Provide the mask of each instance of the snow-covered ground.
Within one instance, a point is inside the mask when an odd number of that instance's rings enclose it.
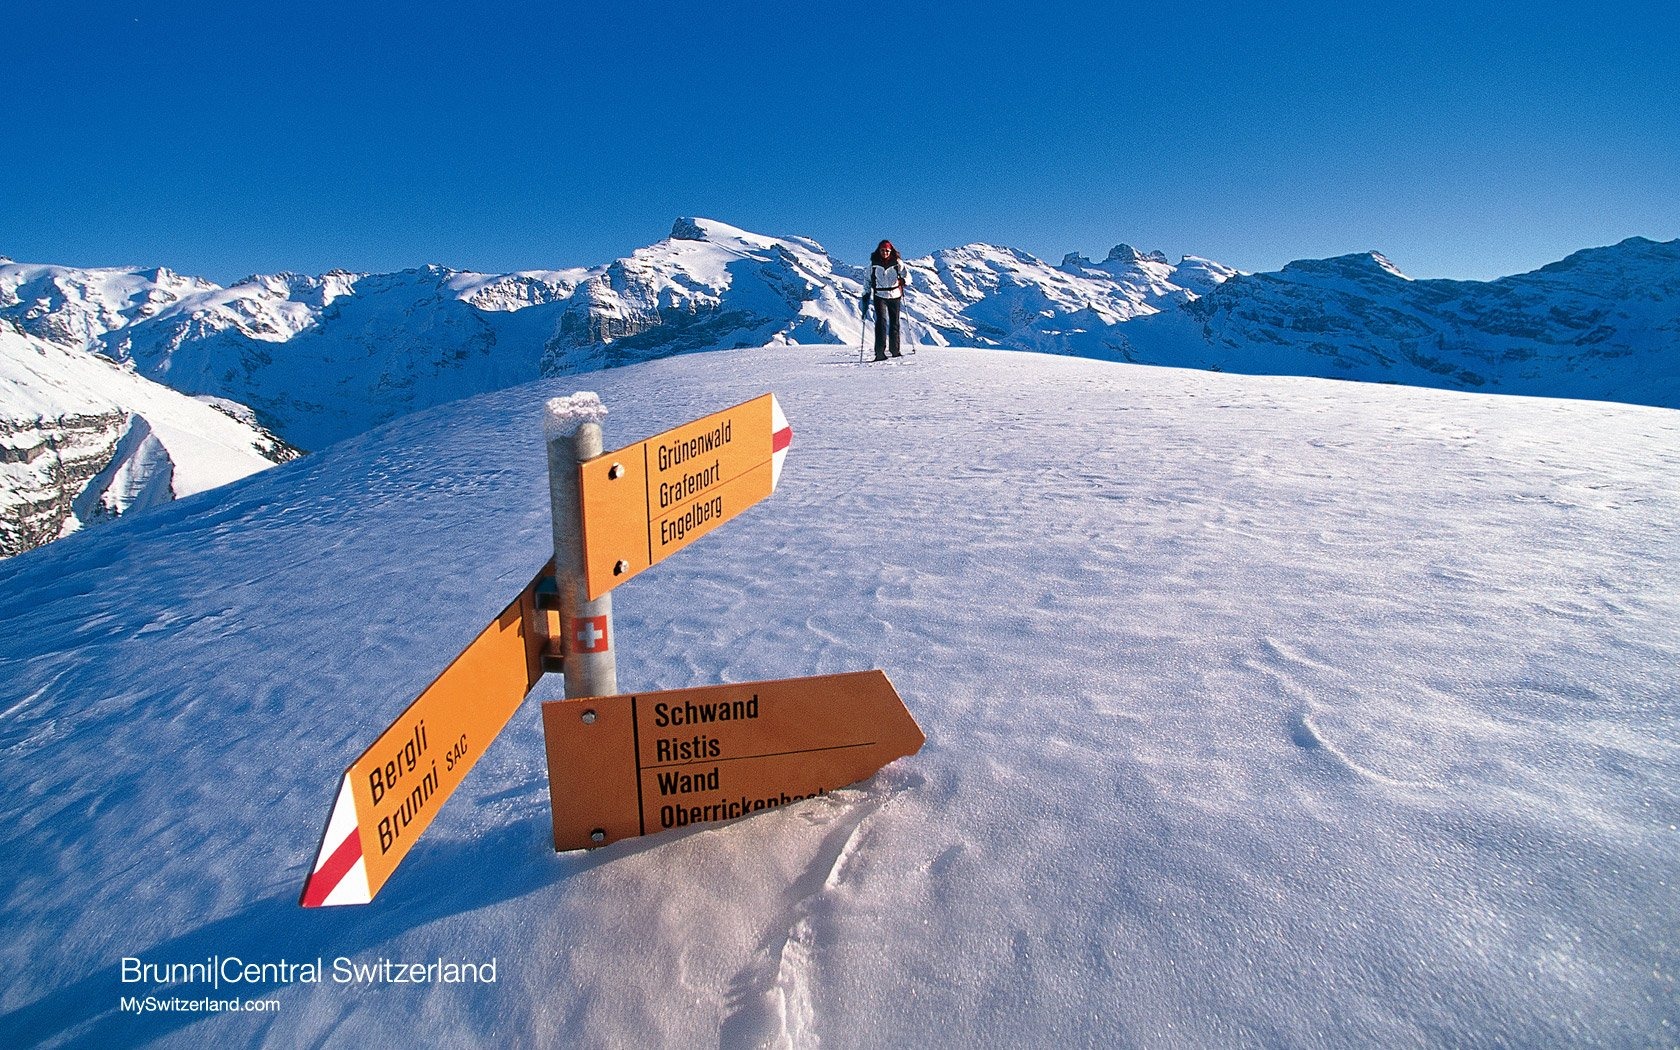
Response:
[[[0,563],[0,908],[0,1045],[341,1045],[794,1046],[1673,1045],[1680,1037],[1680,411],[1289,378],[1257,378],[1001,352],[924,350],[905,365],[854,366],[855,348],[781,347],[688,356],[501,391],[423,412],[265,473]],[[795,428],[794,445],[774,498],[615,592],[622,688],[643,690],[883,667],[927,732],[926,748],[858,787],[767,815],[564,855],[552,852],[538,698],[560,696],[559,681],[542,683],[371,906],[303,911],[296,900],[343,769],[532,576],[549,543],[540,406],[578,388],[603,396],[609,448],[773,390]],[[323,981],[224,986],[122,981],[125,957],[158,967],[230,957],[257,964],[325,962]],[[336,983],[336,960],[495,963],[494,984]],[[274,1013],[123,1013],[121,996],[277,999]]]

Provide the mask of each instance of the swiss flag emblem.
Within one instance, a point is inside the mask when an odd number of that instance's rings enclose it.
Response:
[[[610,646],[608,631],[608,618],[604,616],[574,618],[572,631],[573,651],[579,653],[596,653],[609,651]]]

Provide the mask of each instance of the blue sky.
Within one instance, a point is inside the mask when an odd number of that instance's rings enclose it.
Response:
[[[1099,257],[1118,241],[1262,270],[1299,258],[1380,249],[1413,276],[1484,278],[1531,269],[1580,248],[1633,236],[1680,237],[1680,4],[1199,3],[1187,5],[858,2],[246,4],[13,0],[7,5],[8,169],[0,195],[0,252],[20,260],[87,265],[162,265],[225,282],[255,271],[395,270],[430,262],[487,272],[599,264],[664,236],[677,215],[704,215],[763,233],[809,235],[852,263],[885,235],[911,256],[976,240],[1012,245],[1057,262],[1069,250]]]

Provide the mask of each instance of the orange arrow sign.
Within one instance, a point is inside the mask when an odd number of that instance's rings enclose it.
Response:
[[[369,903],[539,679],[549,636],[538,628],[537,592],[542,581],[554,573],[550,563],[346,771],[300,903],[305,907]],[[545,611],[543,624],[552,630],[553,613]]]
[[[916,753],[926,740],[883,671],[873,671],[649,693],[544,702],[543,713],[556,850],[571,850],[669,829],[743,816],[835,790],[871,776],[890,761]]]
[[[703,536],[772,493],[793,434],[773,394],[766,395],[580,464],[579,483],[587,596],[591,601]]]

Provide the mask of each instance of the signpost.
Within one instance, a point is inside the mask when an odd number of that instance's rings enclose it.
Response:
[[[773,493],[793,433],[773,393],[765,395],[581,464],[579,483],[582,505],[584,568],[588,597],[594,599],[693,542]]]
[[[866,778],[894,759],[916,753],[925,738],[883,672],[877,671],[616,696],[617,643],[610,590],[715,529],[774,492],[793,432],[772,393],[603,455],[600,424],[607,411],[594,394],[581,393],[548,402],[546,422],[555,558],[345,772],[300,903],[305,907],[369,903],[545,671],[563,667],[566,698],[542,705],[557,850],[583,848],[642,834],[746,815],[828,792]]]
[[[346,771],[300,903],[305,907],[369,903],[541,676],[549,644],[550,617],[538,609],[538,592],[553,570],[547,566],[524,590],[409,706]]]
[[[739,817],[823,794],[869,777],[889,762],[917,752],[925,739],[884,673],[876,671],[543,703],[543,722],[549,765],[556,850],[577,849],[660,831]]]

